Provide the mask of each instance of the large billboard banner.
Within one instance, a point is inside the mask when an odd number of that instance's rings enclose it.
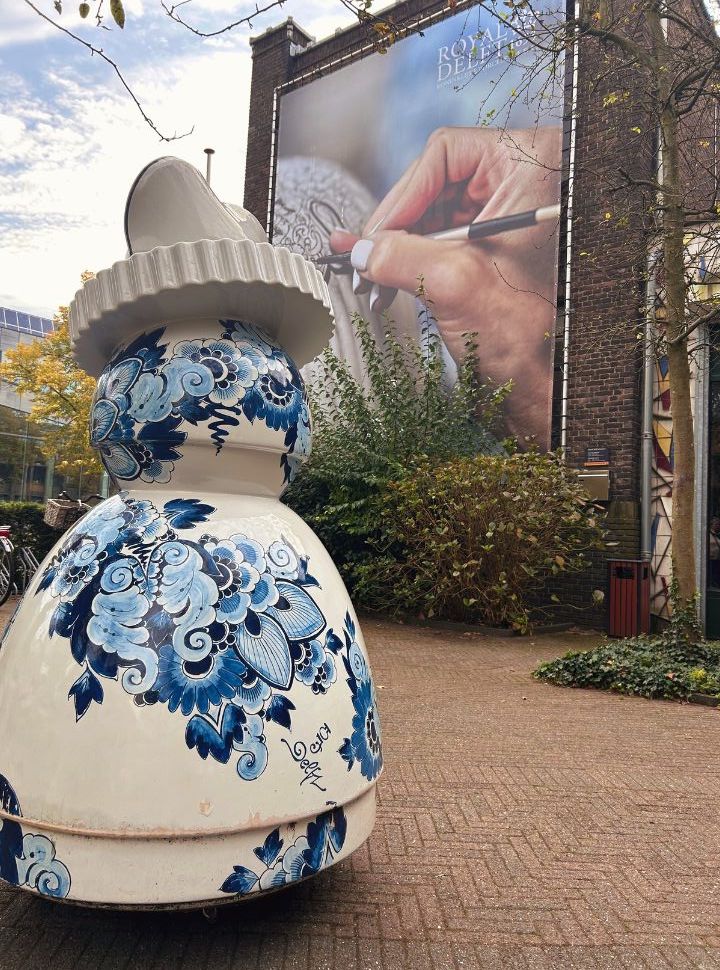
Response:
[[[399,41],[385,55],[370,55],[281,95],[273,218],[273,242],[313,258],[352,251],[354,266],[339,262],[326,268],[336,320],[335,347],[361,379],[362,363],[350,320],[355,312],[369,320],[381,340],[387,314],[413,340],[422,341],[416,291],[421,278],[446,350],[449,375],[464,353],[467,332],[477,334],[477,371],[489,382],[514,384],[505,406],[505,433],[549,447],[552,386],[552,354],[556,309],[563,104],[561,79],[549,86],[541,74],[529,82],[528,65],[535,56],[510,22],[503,22],[478,5],[433,24]]]

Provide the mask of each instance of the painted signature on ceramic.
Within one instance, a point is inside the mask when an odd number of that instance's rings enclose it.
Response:
[[[281,741],[285,744],[293,759],[299,766],[304,775],[300,782],[300,787],[307,783],[323,792],[328,790],[319,783],[324,779],[317,760],[311,760],[307,757],[309,748],[305,742],[297,741],[292,745],[283,737]]]

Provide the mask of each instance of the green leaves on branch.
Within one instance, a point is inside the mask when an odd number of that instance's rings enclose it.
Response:
[[[565,466],[559,455],[532,452],[509,455],[480,455],[458,458],[440,464],[425,460],[401,479],[390,483],[378,503],[379,537],[373,544],[375,554],[362,568],[356,593],[365,604],[386,612],[401,612],[486,625],[510,627],[525,632],[530,628],[532,612],[544,599],[559,600],[544,593],[549,580],[562,573],[577,572],[589,565],[588,551],[601,546],[603,535],[595,512],[575,474]]]
[[[111,15],[114,21],[119,28],[124,28],[126,16],[124,6],[122,0],[110,0],[109,6]],[[91,12],[91,3],[84,0],[78,4],[78,11],[79,15],[83,20],[87,19]],[[96,19],[99,26],[102,22],[103,18],[101,14],[102,2],[95,0],[96,6]],[[62,0],[54,0],[53,4],[54,8],[58,15],[62,15],[63,11],[63,7]]]
[[[426,343],[423,350],[415,342],[399,337],[391,325],[381,341],[375,341],[368,323],[357,316],[353,321],[367,378],[364,386],[355,380],[346,362],[328,349],[322,357],[317,380],[309,388],[313,408],[314,428],[312,458],[286,494],[285,502],[310,523],[330,551],[350,589],[354,589],[361,565],[374,555],[371,540],[379,537],[377,506],[390,481],[401,479],[423,457],[442,462],[457,456],[502,450],[490,430],[509,388],[493,388],[481,384],[474,373],[475,344],[468,340],[457,383],[450,389],[445,378],[442,345],[428,324],[426,311],[419,316]]]
[[[510,387],[488,387],[476,379],[476,344],[469,338],[456,385],[448,387],[440,342],[423,311],[420,320],[426,344],[424,350],[390,330],[377,342],[364,319],[353,320],[367,377],[364,386],[354,379],[347,364],[328,349],[316,384],[310,386],[315,426],[312,458],[286,495],[286,502],[312,525],[334,558],[359,607],[388,613],[422,615],[526,630],[548,578],[582,569],[588,562],[587,552],[601,543],[602,533],[594,510],[573,472],[567,470],[557,455],[509,454],[491,429]]]
[[[125,13],[122,0],[110,0],[110,9],[113,19],[118,26],[123,30],[125,23]]]
[[[703,644],[678,652],[669,648],[663,636],[655,636],[605,642],[594,650],[579,652],[571,652],[560,658],[540,665],[534,673],[534,677],[560,686],[592,688],[651,698],[686,699],[695,692],[720,697],[720,649],[717,645]]]
[[[555,660],[541,664],[534,673],[534,677],[559,686],[594,688],[650,698],[687,699],[693,692],[720,697],[720,644],[704,642],[698,622],[696,598],[688,603],[681,603],[677,583],[673,582],[671,589],[672,615],[670,621],[658,634],[616,640],[607,639],[597,648],[587,651],[573,651]]]

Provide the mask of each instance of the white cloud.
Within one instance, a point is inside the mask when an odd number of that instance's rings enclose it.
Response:
[[[2,11],[3,21],[0,33],[0,47],[4,47],[19,44],[35,42],[53,34],[55,29],[24,4],[15,2],[11,7],[10,2],[6,2]]]
[[[108,68],[63,38],[47,43],[48,33],[37,16],[15,0],[13,13],[4,19],[2,38],[12,44],[43,43],[42,71],[34,74],[24,69],[24,55],[9,62],[13,47],[4,49],[3,84],[0,90],[0,200],[0,275],[3,304],[50,315],[58,305],[73,298],[82,270],[102,268],[125,256],[122,222],[126,194],[137,172],[156,156],[174,153],[204,170],[204,147],[214,147],[213,188],[225,202],[242,203],[251,69],[247,30],[234,31],[212,42],[196,41],[146,0],[142,23],[132,25],[138,34],[114,32],[106,34],[123,66],[122,49],[132,49],[135,63],[124,71],[147,112],[163,132],[182,132],[194,126],[191,136],[166,144],[158,141]],[[256,32],[292,14],[301,26],[319,38],[353,21],[338,1],[312,0],[290,3],[258,22]],[[182,13],[212,18],[214,27],[238,9],[237,0],[194,0]],[[143,12],[142,0],[125,0],[129,21]]]
[[[136,92],[161,127],[172,130],[196,125],[192,136],[164,145],[159,143],[127,97],[115,92],[90,97],[78,83],[56,75],[51,78],[56,94],[52,115],[37,97],[14,98],[14,115],[0,114],[0,131],[4,137],[6,162],[23,162],[20,168],[10,164],[0,174],[0,189],[6,225],[0,241],[0,262],[8,306],[54,309],[59,303],[67,303],[79,285],[79,274],[85,269],[100,269],[125,256],[122,223],[126,194],[136,174],[148,161],[163,154],[177,154],[202,169],[205,162],[203,147],[214,147],[213,186],[225,201],[242,202],[250,71],[250,59],[231,53],[211,51],[178,60],[161,74],[149,71],[137,79]]]

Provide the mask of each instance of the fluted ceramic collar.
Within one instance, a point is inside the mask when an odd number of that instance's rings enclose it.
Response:
[[[126,227],[133,255],[98,273],[80,289],[70,307],[70,326],[76,359],[88,373],[98,376],[117,347],[140,330],[185,319],[232,318],[260,326],[302,367],[322,351],[332,335],[333,317],[327,285],[315,266],[300,255],[266,242],[260,225],[249,213],[222,205],[195,168],[177,159],[163,158],[145,168],[132,185],[126,211]],[[234,238],[218,238],[221,232]]]

